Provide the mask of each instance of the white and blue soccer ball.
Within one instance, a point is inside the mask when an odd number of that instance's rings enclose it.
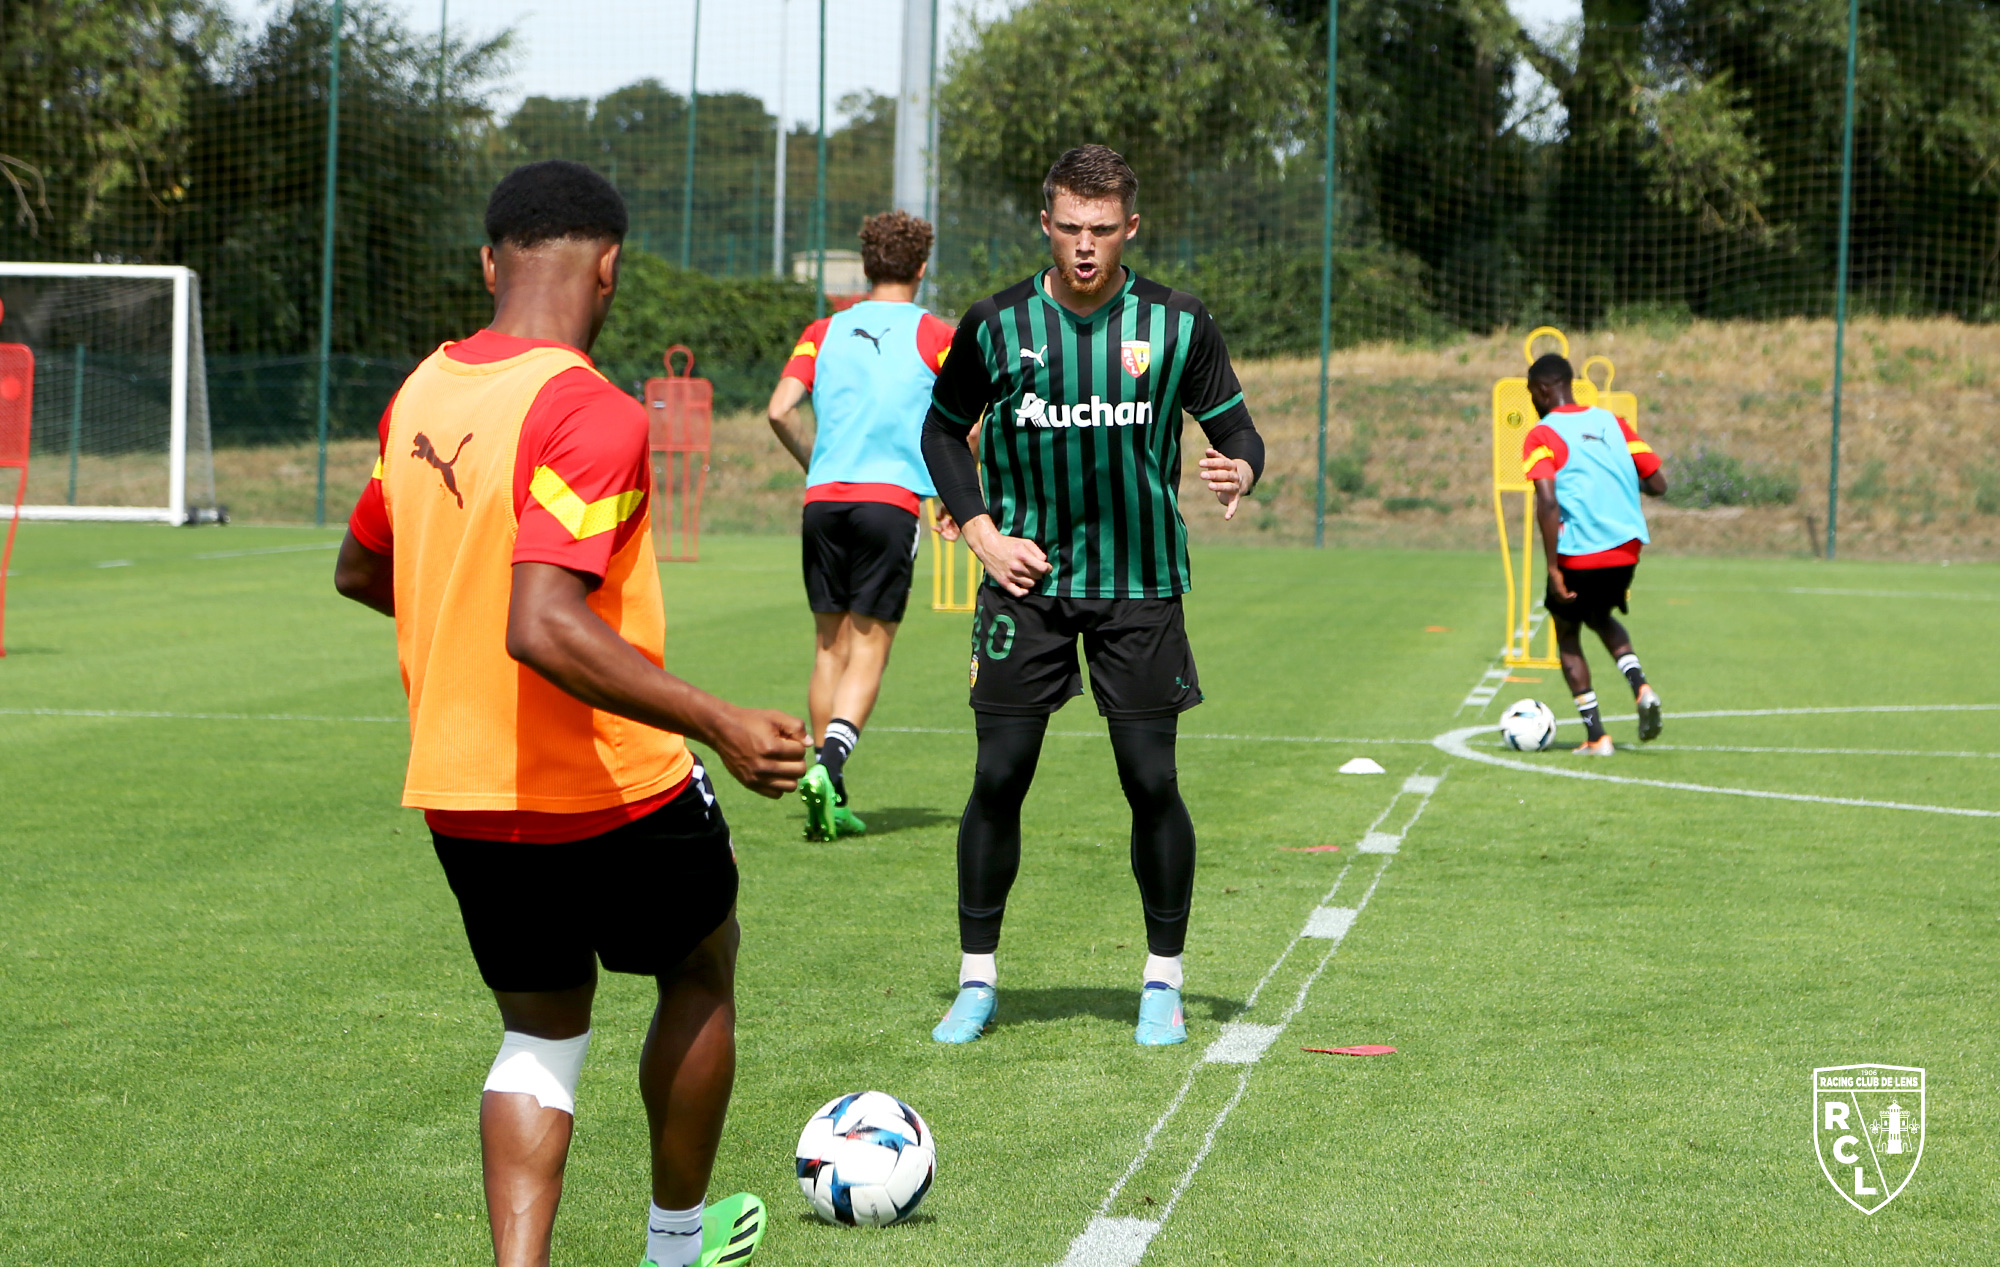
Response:
[[[1500,719],[1500,731],[1503,741],[1508,747],[1518,751],[1533,752],[1545,751],[1553,744],[1556,731],[1556,719],[1554,713],[1546,704],[1534,699],[1521,699],[1510,705]]]
[[[829,1223],[884,1227],[906,1218],[918,1207],[934,1180],[937,1156],[931,1130],[915,1110],[895,1097],[875,1090],[839,1096],[819,1109],[806,1124],[796,1150],[797,1178],[816,1215]]]

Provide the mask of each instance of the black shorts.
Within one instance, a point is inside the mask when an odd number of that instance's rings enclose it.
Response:
[[[879,502],[816,502],[805,504],[802,522],[802,548],[804,579],[811,610],[818,613],[856,613],[890,623],[902,621],[911,587],[918,536],[918,516],[900,507]]]
[[[609,971],[656,976],[671,970],[729,918],[737,896],[738,876],[729,830],[701,766],[682,793],[644,817],[583,841],[558,844],[483,841],[433,834],[435,850],[459,904],[472,951],[486,985],[496,991],[556,991],[583,985],[594,979],[593,956]]]
[[[1636,564],[1600,568],[1562,568],[1564,583],[1575,597],[1570,603],[1558,602],[1551,589],[1545,591],[1544,605],[1551,615],[1574,624],[1595,626],[1607,619],[1614,608],[1621,612],[1629,612],[1629,591]]]
[[[1185,633],[1181,599],[1084,599],[1037,595],[1017,598],[990,584],[979,588],[973,624],[970,703],[975,711],[1005,715],[1030,716],[1051,714],[1082,691],[1076,644],[1081,637],[1098,711],[1107,718],[1137,719],[1173,716],[1202,702],[1193,656]]]

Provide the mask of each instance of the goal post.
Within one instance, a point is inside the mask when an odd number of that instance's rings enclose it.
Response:
[[[34,434],[35,463],[21,519],[189,524],[227,521],[216,501],[199,278],[191,268],[172,265],[76,264],[0,261],[0,303],[6,304],[8,339],[29,345],[40,368],[42,426]]]

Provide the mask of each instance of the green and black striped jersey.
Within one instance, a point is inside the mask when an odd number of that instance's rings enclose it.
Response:
[[[1211,436],[1250,427],[1248,412],[1219,330],[1199,299],[1128,272],[1120,291],[1089,317],[1078,317],[1046,295],[1040,273],[972,306],[963,317],[934,389],[933,414],[962,433],[985,416],[981,448],[987,505],[1001,533],[1035,540],[1053,566],[1035,592],[1078,598],[1160,598],[1185,593],[1191,586],[1185,527],[1177,506],[1182,411],[1192,415]]]

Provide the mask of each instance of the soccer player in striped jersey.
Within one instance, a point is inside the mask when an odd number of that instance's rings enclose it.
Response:
[[[872,287],[866,299],[805,328],[769,402],[768,418],[779,439],[807,472],[801,537],[805,586],[815,623],[816,654],[807,697],[818,759],[800,785],[808,840],[864,834],[867,826],[849,807],[844,770],[875,704],[912,583],[921,498],[934,494],[921,452],[920,436],[939,368],[949,352],[954,329],[914,302],[935,235],[931,225],[900,210],[867,218],[860,231],[863,267]],[[796,408],[810,390],[813,404],[813,434],[808,440]]]
[[[1647,681],[1627,631],[1611,611],[1629,612],[1629,590],[1643,545],[1649,540],[1639,495],[1663,496],[1667,487],[1658,457],[1628,421],[1601,407],[1577,405],[1572,394],[1573,369],[1567,359],[1551,353],[1532,363],[1527,376],[1530,395],[1541,420],[1523,439],[1524,474],[1535,485],[1535,508],[1548,562],[1548,582],[1544,603],[1554,624],[1562,668],[1587,732],[1580,755],[1611,755],[1615,748],[1604,728],[1579,632],[1586,625],[1601,639],[1635,694],[1641,742],[1656,738],[1664,726],[1660,695]]]
[[[1121,263],[1123,247],[1138,232],[1137,178],[1120,155],[1099,144],[1063,153],[1046,175],[1041,222],[1055,265],[969,308],[938,379],[922,442],[931,475],[953,521],[986,570],[973,621],[970,678],[978,747],[973,789],[958,832],[960,993],[932,1036],[956,1044],[977,1039],[997,1009],[995,960],[1006,899],[1020,863],[1020,810],[1034,773],[1049,715],[1082,691],[1076,647],[1081,639],[1097,707],[1106,718],[1121,785],[1132,812],[1131,862],[1140,890],[1149,952],[1141,973],[1136,1042],[1151,1046],[1185,1042],[1182,959],[1193,887],[1196,838],[1174,766],[1178,715],[1202,700],[1179,597],[1191,587],[1185,528],[1178,507],[1182,413],[1192,414],[1209,440],[1197,470],[1229,519],[1262,470],[1263,449],[1217,326],[1198,299],[1135,274]],[[983,489],[966,439],[982,418]]]

